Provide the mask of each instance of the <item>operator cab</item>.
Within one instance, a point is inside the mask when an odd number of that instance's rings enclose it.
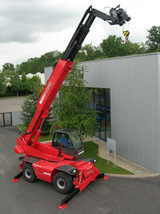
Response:
[[[84,153],[84,148],[83,143],[81,139],[80,134],[79,135],[78,131],[70,129],[60,129],[54,132],[52,142],[52,146],[61,151],[61,145],[63,148],[63,153],[64,153],[70,156],[75,157],[76,157]]]

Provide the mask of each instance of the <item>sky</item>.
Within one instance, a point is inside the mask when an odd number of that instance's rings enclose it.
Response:
[[[160,26],[160,19],[159,15],[160,1],[156,0],[148,1],[150,0],[82,0],[78,1],[74,0],[57,0],[59,1],[51,0],[0,0],[0,70],[4,64],[8,62],[16,65],[28,60],[29,58],[38,57],[48,52],[56,50],[63,52],[65,50],[86,9],[90,6],[103,12],[108,12],[108,7],[115,7],[120,4],[121,8],[125,9],[130,17],[131,15],[131,21],[121,28],[119,25],[112,26],[102,20],[97,18],[93,24],[83,44],[92,44],[93,46],[97,46],[110,35],[121,36],[125,41],[125,39],[122,33],[123,30],[130,30],[130,35],[129,40],[132,42],[146,42],[149,29],[153,26]]]

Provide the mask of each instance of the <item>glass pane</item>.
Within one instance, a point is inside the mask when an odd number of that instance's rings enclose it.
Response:
[[[99,89],[99,94],[100,96],[104,96],[104,94],[105,90],[102,88]]]
[[[99,110],[99,116],[102,118],[104,118],[105,114],[104,116],[104,110],[105,109],[101,108]]]
[[[110,137],[110,130],[111,132],[110,123],[110,89],[98,88],[91,88],[92,92],[92,99],[93,107],[96,111],[97,113],[97,117],[98,127],[95,127],[95,136],[98,137],[99,137],[105,140],[107,136]]]
[[[104,97],[100,97],[100,106],[103,107],[104,107]]]
[[[106,89],[106,97],[110,97],[110,89]]]
[[[105,133],[104,129],[101,129],[100,132],[100,137],[105,140]]]
[[[71,137],[72,141],[73,139],[74,145],[76,150],[82,149],[83,148],[83,144],[81,140],[80,136],[78,132],[72,132],[70,133]]]
[[[95,103],[95,105],[99,105],[99,101],[98,96],[96,96],[94,97]]]
[[[101,128],[105,128],[105,123],[103,119],[101,119],[100,122],[100,126]]]
[[[94,88],[95,95],[98,95],[99,93],[98,88]]]
[[[106,97],[105,102],[105,106],[106,108],[110,108],[110,98],[108,97]]]
[[[105,118],[106,120],[110,120],[110,111],[109,110],[105,110]]]
[[[110,130],[110,121],[106,121],[106,128],[109,132]]]

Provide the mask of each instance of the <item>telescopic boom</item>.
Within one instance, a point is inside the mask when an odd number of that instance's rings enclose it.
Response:
[[[108,22],[111,25],[117,25],[121,26],[127,21],[131,19],[123,9],[119,5],[115,8],[111,8],[108,15],[100,11],[95,9],[91,6],[87,9],[82,18],[65,51],[61,59],[58,60],[48,81],[38,101],[37,105],[37,109],[33,118],[25,133],[22,134],[17,140],[17,145],[14,149],[15,152],[20,154],[23,153],[33,156],[33,148],[35,148],[39,136],[41,132],[41,130],[44,120],[48,115],[49,108],[52,102],[64,80],[66,76],[73,66],[73,62],[76,56],[79,51],[84,40],[89,32],[90,28],[96,17]],[[32,149],[28,148],[32,145]]]

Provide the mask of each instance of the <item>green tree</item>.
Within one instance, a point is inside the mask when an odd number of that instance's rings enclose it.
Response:
[[[112,57],[121,56],[126,55],[122,53],[124,52],[123,46],[123,42],[124,43],[121,37],[116,37],[115,35],[111,35],[106,39],[104,39],[100,45],[102,49],[103,55],[106,57]]]
[[[54,51],[48,52],[40,57],[40,61],[42,62],[43,69],[45,68],[43,67],[52,66],[53,66],[54,62],[55,64],[56,62],[60,57],[61,59],[62,53],[56,50]]]
[[[4,96],[6,94],[7,88],[6,83],[6,79],[4,75],[2,74],[4,73],[0,73],[0,96]]]
[[[23,62],[20,64],[16,66],[17,71],[19,74],[26,73],[24,74],[30,73],[35,74],[39,72],[42,73],[44,72],[44,67],[51,66],[61,57],[62,53],[58,51],[53,51],[46,53],[39,58],[37,57],[28,59],[28,61],[24,62]]]
[[[122,55],[126,55],[125,56],[127,55],[140,54],[146,53],[146,51],[145,44],[141,43],[133,43],[129,41],[128,43],[125,43],[122,45],[123,49]]]
[[[153,52],[159,50],[160,46],[160,26],[152,26],[148,31],[149,35],[148,33],[147,39],[148,38],[147,42],[146,42],[148,46],[148,50],[149,52]]]
[[[34,92],[25,98],[23,103],[22,106],[22,116],[21,118],[24,124],[28,127],[35,113],[37,108],[37,104],[39,97],[43,90],[43,86],[41,85],[36,85],[35,89],[34,87]],[[48,134],[51,127],[50,120],[51,122],[51,111],[49,111],[49,117],[45,119],[44,124],[43,122],[42,133],[43,135]]]
[[[29,92],[30,94],[30,89],[29,80],[27,78],[25,73],[23,73],[21,77],[21,91],[27,95]]]
[[[60,91],[60,96],[54,100],[53,105],[53,112],[54,122],[52,125],[51,133],[55,128],[55,127],[59,125],[63,128],[67,128],[76,129],[80,132],[85,132],[86,135],[93,135],[94,131],[94,124],[96,124],[96,115],[94,111],[91,107],[92,105],[92,97],[90,91],[87,91],[85,84],[86,84],[85,80],[84,79],[84,72],[85,74],[84,68],[78,68],[75,64],[72,70],[71,70],[66,79],[64,84],[61,87],[59,93]]]
[[[8,87],[10,87],[11,83],[10,85],[10,79],[12,75],[14,75],[15,72],[10,70],[6,70],[2,72],[3,75],[5,79],[6,85]]]
[[[10,77],[10,82],[11,86],[9,87],[11,87],[11,91],[16,92],[18,97],[19,94],[18,93],[21,89],[21,81],[19,76],[18,73],[14,73],[16,72],[12,73],[12,75]]]
[[[8,62],[9,63],[5,63],[2,68],[2,72],[7,71],[15,71],[14,65],[13,64]]]
[[[93,44],[88,44],[83,47],[82,48],[79,52],[77,57],[78,61],[85,61],[97,59],[102,58],[102,52],[99,46],[97,47],[91,45]]]
[[[141,44],[135,43],[130,42],[130,41],[127,43],[124,42],[121,37],[117,37],[114,35],[110,35],[107,39],[103,40],[101,44],[100,45],[102,49],[103,55],[105,57],[109,57],[124,56],[136,54],[141,54],[146,52],[146,49],[144,44],[142,42]]]
[[[31,94],[34,90],[34,89],[42,85],[41,83],[41,79],[37,76],[34,76],[32,77],[28,79],[27,78],[28,84],[27,83],[28,90]]]

